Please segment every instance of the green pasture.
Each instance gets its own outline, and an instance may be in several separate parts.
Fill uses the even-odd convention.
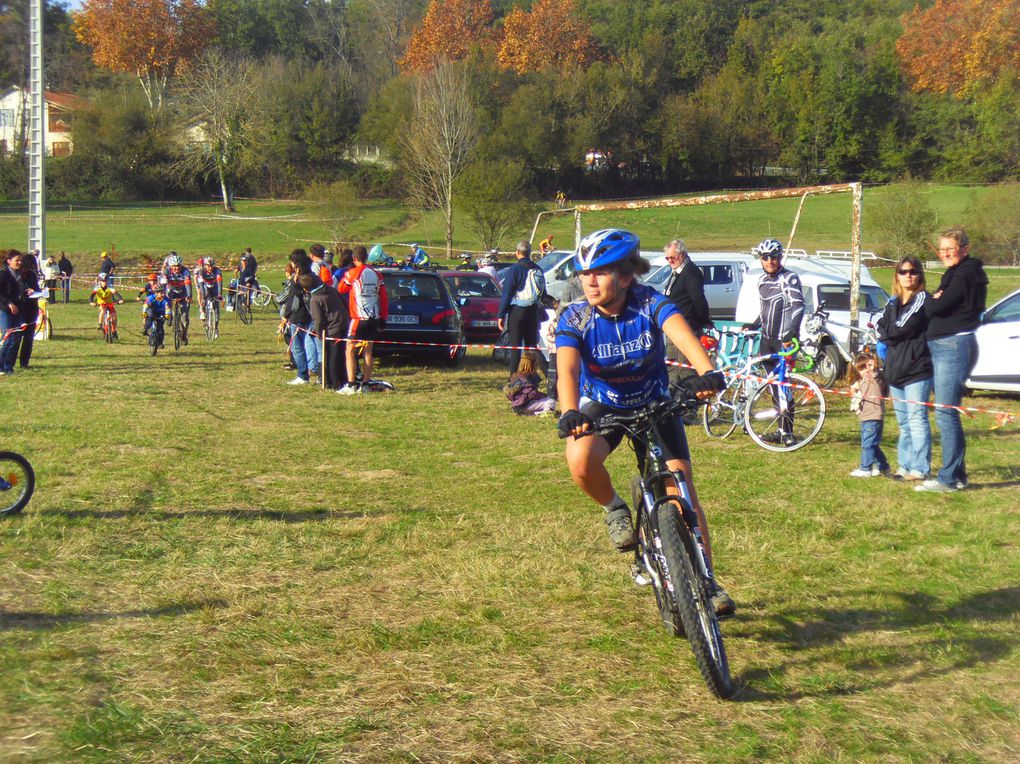
[[[438,212],[422,215],[393,201],[356,202],[340,210],[299,202],[239,202],[237,214],[225,214],[218,205],[153,204],[71,207],[61,205],[47,215],[47,246],[50,251],[64,250],[73,256],[91,257],[112,247],[130,259],[143,253],[156,255],[174,249],[188,256],[236,254],[250,245],[258,255],[283,256],[293,248],[331,239],[331,231],[344,230],[349,241],[388,243],[398,257],[407,251],[395,245],[420,241],[436,255],[445,247],[444,225]],[[684,238],[690,248],[701,250],[747,250],[766,236],[775,236],[786,242],[798,208],[798,198],[694,207],[587,213],[581,218],[585,233],[605,227],[626,227],[641,235],[644,248],[658,249],[674,237]],[[810,198],[804,206],[794,245],[811,251],[819,249],[849,250],[850,244],[851,202],[849,193]],[[929,200],[942,226],[957,224],[986,190],[978,187],[929,186]],[[557,246],[572,247],[574,232],[573,215],[546,216],[537,233],[536,242],[553,233]],[[12,246],[23,246],[27,236],[27,216],[0,213],[0,239]],[[884,187],[864,189],[863,247],[875,251],[882,243],[868,224],[868,209],[883,203]],[[455,216],[455,248],[472,251],[481,247],[462,213]],[[504,241],[503,249],[512,249],[514,241]]]
[[[0,521],[0,761],[740,762],[1014,762],[1020,749],[1020,437],[1015,423],[1000,428],[984,413],[965,420],[972,489],[952,495],[922,495],[890,480],[848,478],[858,458],[858,430],[844,398],[829,397],[830,414],[817,442],[794,454],[765,453],[739,434],[718,443],[691,429],[699,491],[712,523],[718,573],[740,608],[723,629],[740,694],[728,703],[709,697],[684,641],[669,637],[659,624],[651,591],[633,586],[626,558],[610,550],[600,513],[569,481],[552,420],[514,417],[499,389],[506,376],[479,348],[456,371],[390,356],[378,368],[397,392],[347,397],[289,385],[272,315],[261,315],[247,328],[225,313],[220,340],[148,357],[134,304],[121,308],[121,343],[105,346],[79,293],[75,304],[54,307],[55,339],[37,345],[33,370],[0,379],[0,448],[21,451],[36,465],[38,491],[22,516]],[[1020,413],[1018,398],[979,394],[967,399],[974,406]],[[633,460],[623,451],[609,462],[619,486],[625,488]],[[1020,273],[995,274],[992,285],[1016,287]],[[889,418],[884,445],[892,457],[897,429]]]

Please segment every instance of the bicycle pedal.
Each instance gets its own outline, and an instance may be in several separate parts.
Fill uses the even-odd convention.
[[[636,586],[646,586],[652,584],[652,579],[645,567],[636,563],[631,563],[630,572]]]

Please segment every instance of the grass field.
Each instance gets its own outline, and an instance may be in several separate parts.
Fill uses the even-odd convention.
[[[149,358],[133,310],[122,310],[121,344],[104,346],[90,311],[80,303],[54,307],[55,340],[37,345],[34,370],[0,379],[0,447],[28,454],[39,476],[36,495],[22,516],[0,522],[0,761],[277,761],[1012,762],[1020,757],[1020,442],[1016,424],[996,429],[984,414],[965,421],[972,490],[945,496],[919,495],[891,481],[850,479],[859,452],[856,421],[838,397],[817,443],[793,454],[765,453],[739,434],[718,443],[691,429],[699,491],[711,519],[719,574],[740,608],[723,629],[740,693],[734,702],[715,701],[705,690],[685,642],[668,637],[658,623],[652,593],[631,584],[626,559],[610,550],[599,511],[569,483],[551,421],[513,417],[499,388],[505,377],[479,348],[455,371],[388,357],[378,371],[398,392],[352,398],[288,386],[272,318],[260,316],[247,328],[225,313],[220,340]],[[970,404],[1019,412],[1019,399],[979,394]],[[633,460],[623,452],[609,462],[619,485],[625,487]],[[888,420],[885,452],[894,455],[895,423]]]
[[[336,214],[307,203],[241,202],[236,215],[225,215],[217,205],[142,205],[111,208],[62,208],[47,215],[47,249],[53,253],[63,249],[74,257],[92,257],[112,247],[130,260],[143,253],[155,255],[174,249],[186,255],[235,255],[250,245],[260,257],[281,258],[295,247],[329,239],[330,217]],[[581,220],[585,233],[605,227],[626,227],[640,235],[645,249],[659,249],[674,237],[681,237],[695,250],[747,250],[766,236],[776,236],[786,242],[799,204],[798,198],[697,207],[585,214]],[[343,211],[351,239],[369,244],[378,241],[394,245],[391,249],[398,257],[407,253],[395,243],[422,242],[436,255],[445,247],[442,219],[437,212],[422,216],[392,202],[360,202]],[[819,249],[849,250],[850,244],[851,199],[848,194],[812,198],[805,204],[794,245],[812,251]],[[962,221],[971,205],[978,203],[984,188],[931,186],[928,197],[943,226]],[[573,246],[573,216],[557,216],[541,224],[536,241],[552,233],[559,246]],[[27,216],[0,213],[0,239],[22,247],[27,235]],[[875,251],[882,243],[868,224],[868,208],[883,204],[884,188],[867,188],[864,195],[863,247]],[[455,248],[476,251],[481,246],[460,216],[455,217]],[[514,241],[505,241],[502,247],[512,249]]]

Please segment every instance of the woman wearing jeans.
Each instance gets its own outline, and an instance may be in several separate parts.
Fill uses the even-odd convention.
[[[933,366],[926,340],[928,320],[924,305],[932,298],[925,290],[925,276],[920,259],[908,255],[897,263],[892,290],[893,296],[878,323],[879,337],[888,346],[884,375],[889,387],[899,431],[897,451],[898,468],[894,477],[908,481],[923,480],[929,476],[931,457],[931,435],[927,403],[932,391]]]
[[[969,239],[963,228],[952,228],[940,235],[938,254],[946,269],[938,288],[924,306],[929,319],[927,338],[933,364],[935,403],[950,407],[960,407],[964,391],[964,384],[976,360],[977,346],[974,334],[985,308],[988,280],[981,261],[969,256]],[[940,434],[943,465],[936,478],[927,480],[914,488],[919,491],[949,492],[966,488],[968,480],[965,464],[965,440],[959,410],[953,408],[937,407],[935,417]]]

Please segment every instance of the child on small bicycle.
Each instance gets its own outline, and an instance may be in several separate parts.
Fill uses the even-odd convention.
[[[161,284],[157,284],[153,293],[146,300],[144,307],[144,323],[143,334],[148,336],[151,331],[157,331],[160,339],[159,347],[162,347],[163,326],[171,304],[165,295],[165,287]]]
[[[158,278],[156,273],[150,273],[146,281],[138,291],[136,301],[143,302],[141,313],[143,320],[143,324],[142,335],[147,334],[146,304],[150,297],[154,294],[158,284]]]
[[[850,477],[873,477],[889,473],[890,465],[880,446],[883,432],[883,420],[885,412],[885,401],[886,385],[881,373],[879,359],[871,352],[858,354],[849,370],[851,385],[851,411],[857,414],[860,421],[861,455],[859,467],[850,473]]]
[[[99,308],[98,324],[97,329],[101,331],[108,316],[111,324],[113,338],[117,340],[116,310],[114,304],[123,304],[124,300],[115,287],[109,285],[109,275],[100,273],[95,287],[90,294],[89,305]]]
[[[550,415],[554,413],[556,404],[554,400],[540,391],[541,380],[537,370],[538,356],[536,351],[531,350],[523,352],[517,371],[510,376],[509,380],[503,389],[509,400],[514,413],[524,416],[535,416]]]

